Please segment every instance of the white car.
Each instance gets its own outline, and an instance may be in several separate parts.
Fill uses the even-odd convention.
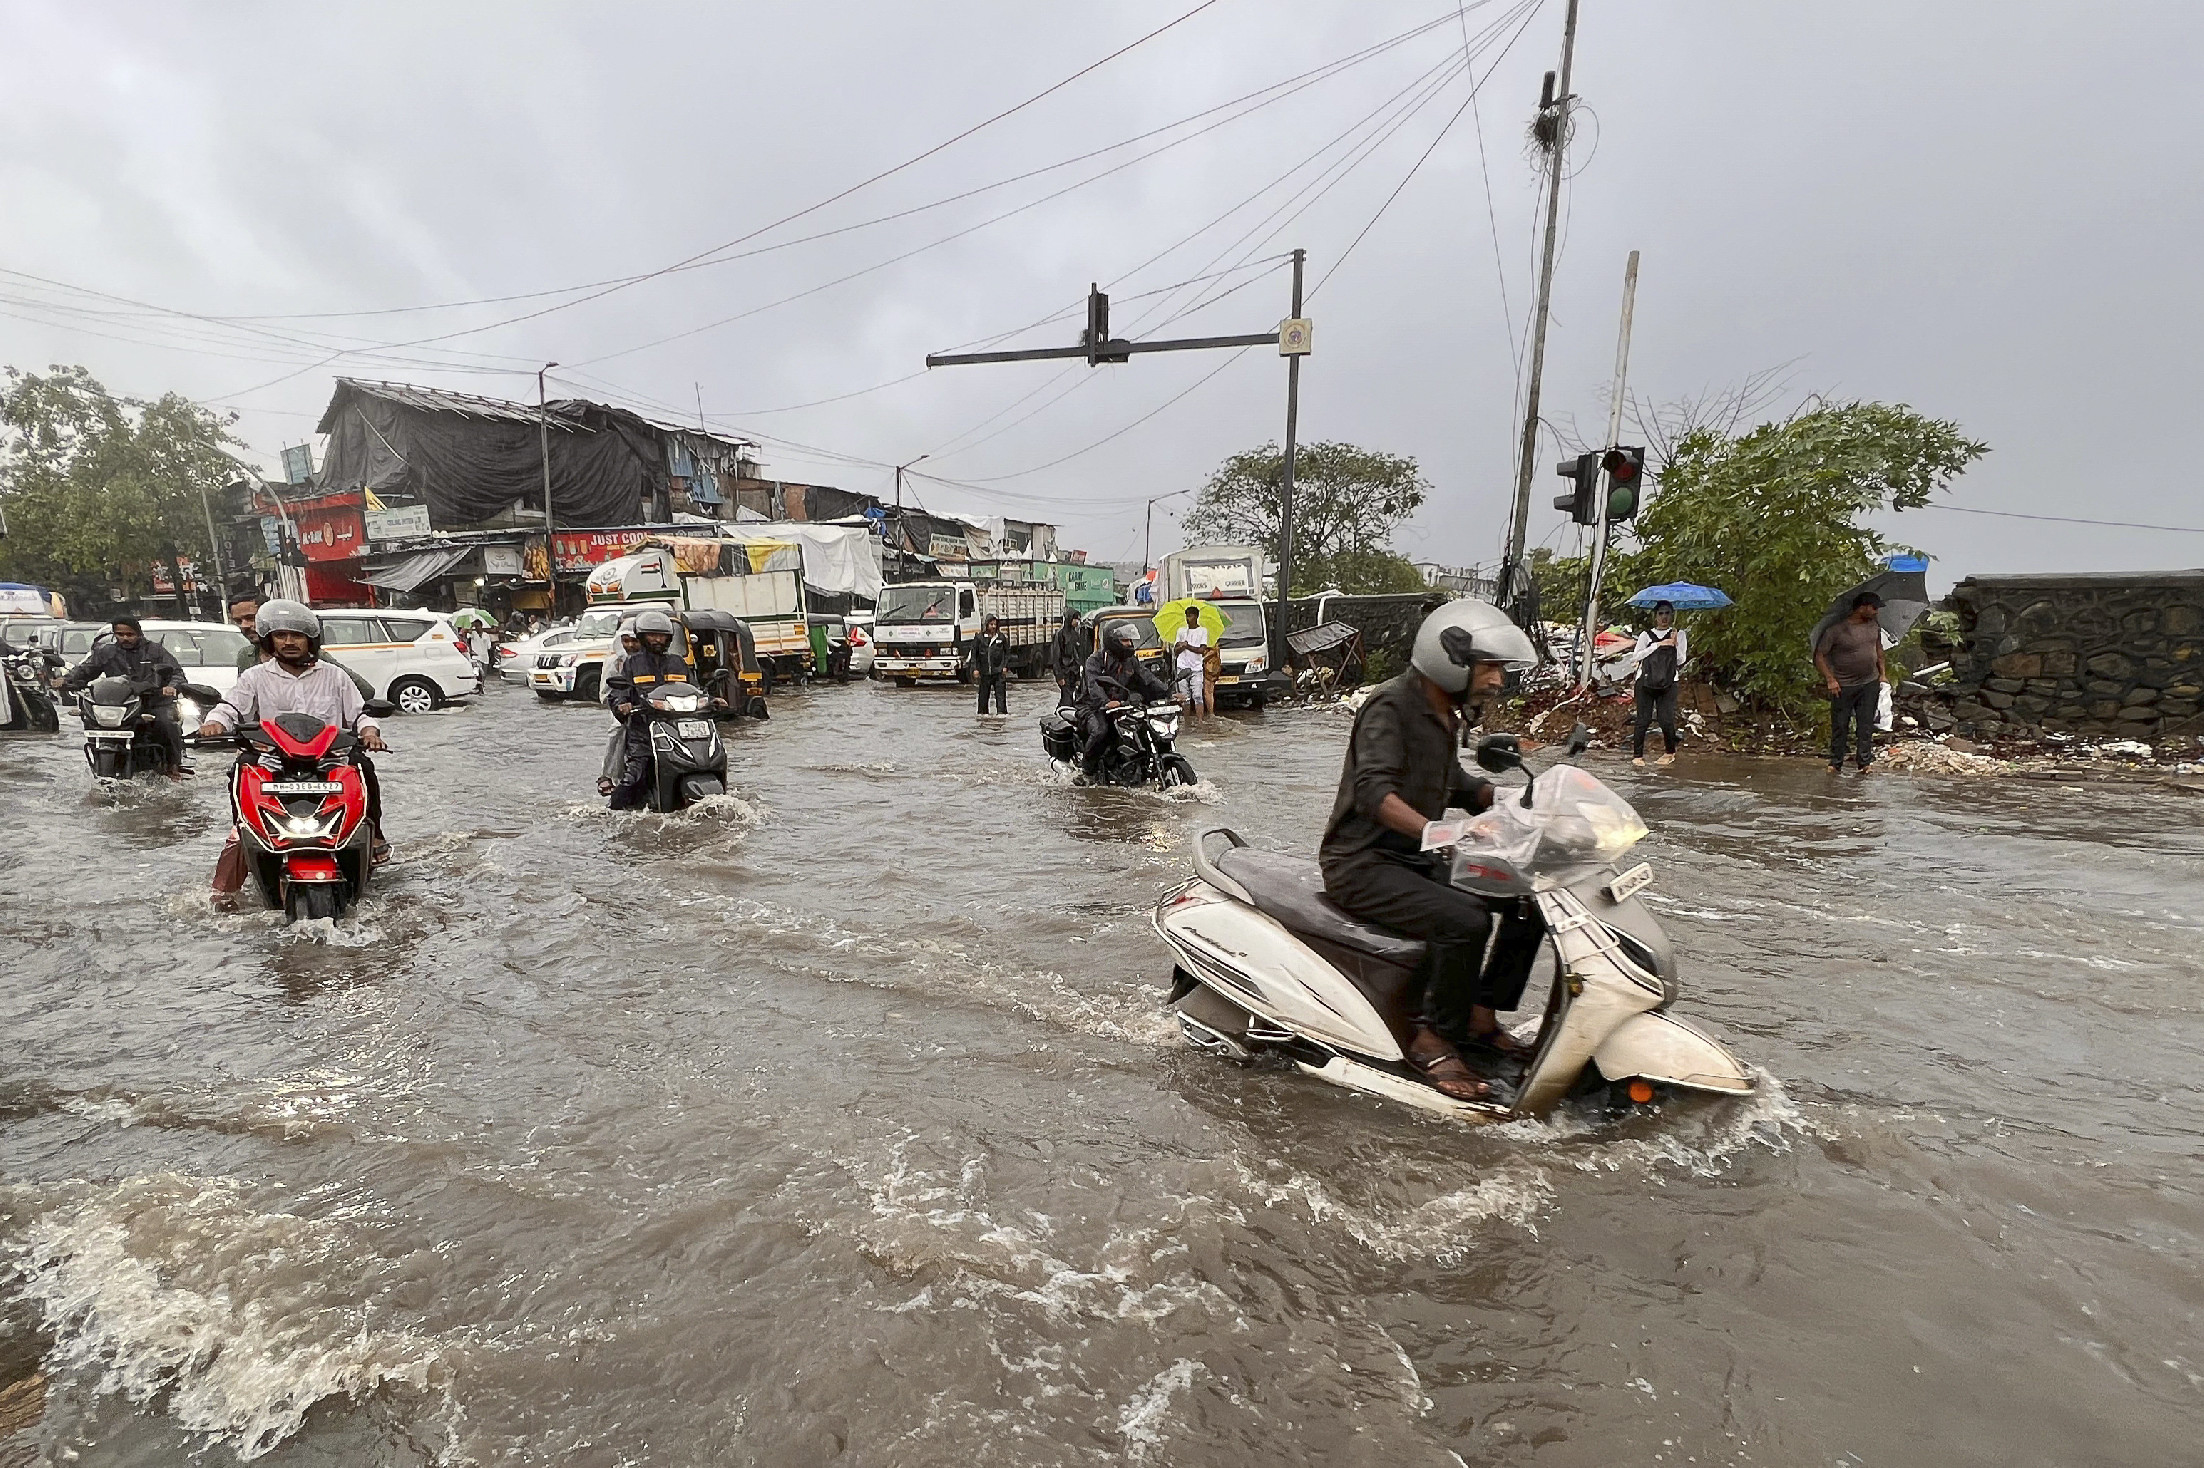
[[[871,675],[876,655],[873,639],[873,614],[867,613],[847,616],[844,621],[851,654],[850,675],[857,678],[866,678]]]
[[[499,644],[495,653],[497,669],[501,674],[526,682],[539,654],[561,649],[574,642],[579,635],[571,628],[554,628]]]
[[[406,714],[436,709],[450,700],[480,692],[481,675],[446,614],[423,610],[341,608],[320,612],[324,648]]]
[[[170,652],[183,668],[185,680],[226,693],[239,676],[238,658],[253,645],[237,627],[222,623],[186,621],[146,620],[140,624],[144,635]]]

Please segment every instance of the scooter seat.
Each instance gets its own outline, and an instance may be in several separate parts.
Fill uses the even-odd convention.
[[[1293,932],[1333,943],[1399,966],[1415,966],[1423,960],[1426,943],[1348,916],[1326,896],[1320,866],[1306,858],[1249,847],[1234,847],[1217,856],[1216,868],[1245,888],[1257,909]]]

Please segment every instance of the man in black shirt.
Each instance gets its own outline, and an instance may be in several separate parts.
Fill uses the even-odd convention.
[[[102,676],[119,676],[130,682],[144,699],[146,710],[153,715],[157,735],[169,754],[168,778],[179,781],[184,778],[182,731],[177,718],[176,697],[185,680],[180,663],[164,646],[145,637],[138,617],[124,613],[111,620],[111,640],[100,644],[64,679],[64,690],[75,692]]]
[[[1001,631],[999,619],[992,615],[986,618],[984,629],[972,646],[971,663],[978,685],[978,713],[986,715],[991,692],[995,701],[997,713],[1007,714],[1006,687],[1010,645],[1008,637]]]
[[[1509,668],[1532,666],[1537,657],[1527,637],[1492,606],[1465,598],[1428,615],[1416,638],[1411,671],[1379,687],[1359,711],[1319,857],[1328,897],[1348,914],[1428,943],[1420,984],[1408,997],[1406,1058],[1439,1090],[1456,1099],[1480,1099],[1490,1092],[1459,1058],[1457,1044],[1474,1044],[1506,1054],[1522,1048],[1499,1026],[1498,1011],[1517,1007],[1543,932],[1534,915],[1516,904],[1488,961],[1485,953],[1494,915],[1484,899],[1449,885],[1446,862],[1422,852],[1424,828],[1452,806],[1481,811],[1492,803],[1494,786],[1464,770],[1459,754],[1467,708],[1497,692]]]
[[[1074,610],[1066,610],[1061,628],[1052,642],[1052,667],[1059,689],[1059,706],[1078,703],[1083,681],[1083,667],[1086,657],[1084,636],[1080,624],[1079,614]]]

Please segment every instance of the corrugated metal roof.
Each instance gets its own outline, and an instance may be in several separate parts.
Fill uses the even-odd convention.
[[[340,388],[419,410],[454,413],[482,419],[514,421],[535,424],[540,416],[536,406],[408,384],[341,378],[336,379]],[[571,431],[576,425],[562,421],[553,402],[551,412],[543,415],[553,426]]]

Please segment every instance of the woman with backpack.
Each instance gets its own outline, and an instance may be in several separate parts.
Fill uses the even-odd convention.
[[[1666,767],[1674,762],[1678,741],[1676,732],[1679,672],[1688,659],[1688,635],[1675,625],[1675,609],[1671,602],[1663,601],[1655,604],[1652,628],[1640,632],[1630,656],[1638,671],[1634,688],[1633,765],[1644,768],[1646,735],[1657,717],[1666,747],[1656,764]]]

